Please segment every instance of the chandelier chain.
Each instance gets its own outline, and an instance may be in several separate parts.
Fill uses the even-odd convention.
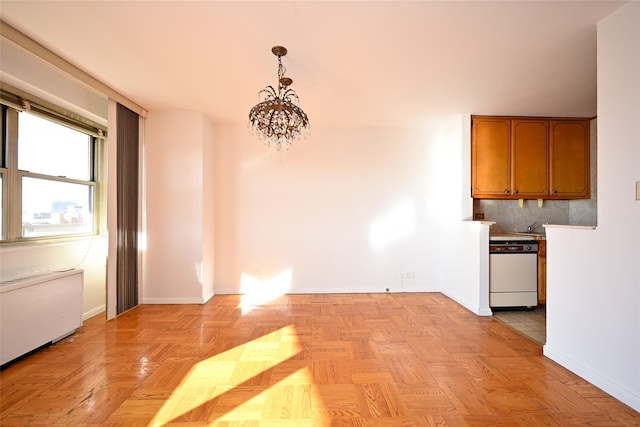
[[[278,63],[279,61],[278,70],[278,81],[280,86],[282,83],[281,81],[283,77],[284,78],[286,71],[286,69],[282,63],[281,58],[281,56],[278,56]]]

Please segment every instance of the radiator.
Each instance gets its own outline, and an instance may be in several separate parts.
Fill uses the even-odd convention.
[[[69,335],[82,325],[83,270],[75,270],[59,272],[7,282],[0,284],[0,364],[4,364],[48,343],[55,342]]]

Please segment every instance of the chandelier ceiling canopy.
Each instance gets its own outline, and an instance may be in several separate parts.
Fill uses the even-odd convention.
[[[282,64],[281,58],[287,54],[287,48],[280,46],[272,47],[272,53],[278,57],[278,83],[277,90],[270,85],[260,91],[258,96],[263,100],[251,109],[249,115],[249,123],[252,133],[256,134],[267,146],[272,147],[279,151],[283,149],[287,150],[292,146],[294,141],[307,136],[309,132],[309,119],[305,112],[298,106],[299,98],[295,91],[289,87],[294,81],[285,76],[286,69]]]

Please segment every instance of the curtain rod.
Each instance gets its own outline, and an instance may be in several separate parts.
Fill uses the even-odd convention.
[[[0,35],[13,42],[70,75],[128,108],[143,117],[147,117],[148,111],[139,105],[100,81],[58,55],[5,22],[0,19]]]

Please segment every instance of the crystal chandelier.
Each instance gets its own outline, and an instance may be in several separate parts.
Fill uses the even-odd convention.
[[[287,55],[287,48],[280,46],[272,47],[272,53],[278,57],[278,87],[277,91],[270,85],[260,91],[259,96],[264,100],[253,107],[249,114],[249,125],[253,133],[257,135],[267,146],[272,147],[279,151],[283,148],[287,150],[292,146],[294,141],[309,134],[309,120],[305,112],[298,106],[299,98],[295,91],[289,88],[293,80],[284,76],[286,69],[282,64],[281,57]]]

